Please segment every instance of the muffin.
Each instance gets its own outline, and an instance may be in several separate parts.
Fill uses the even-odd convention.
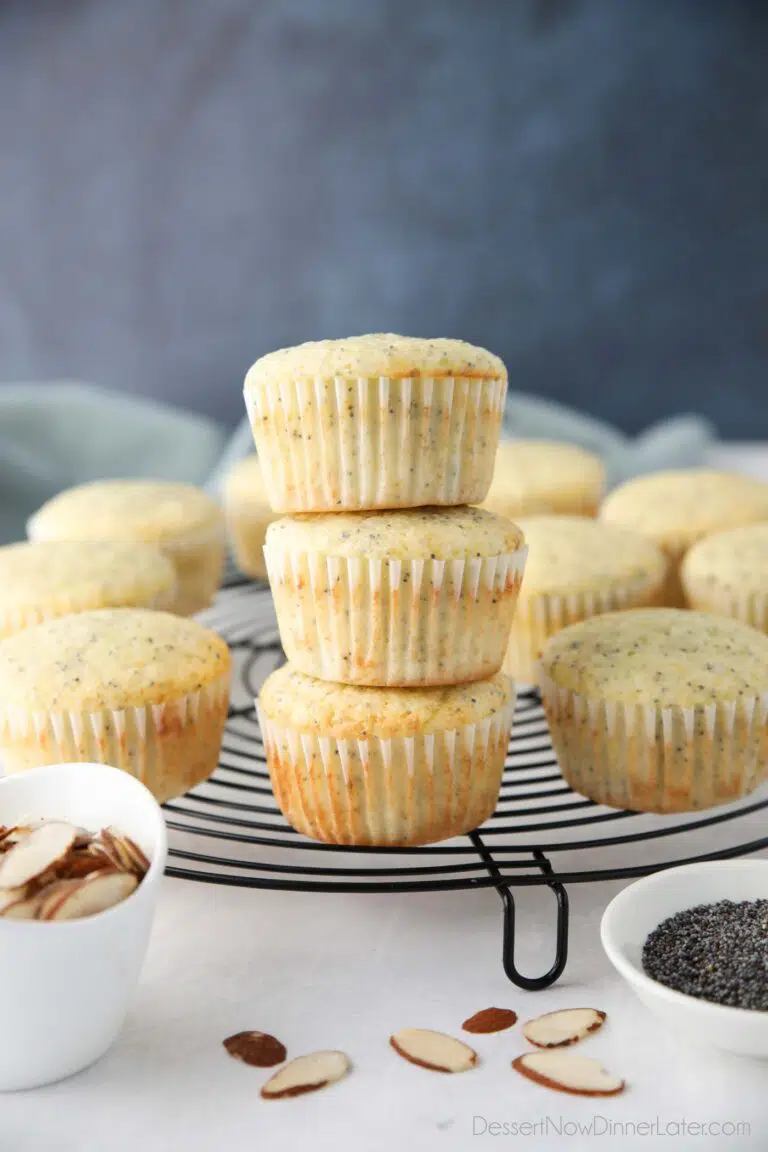
[[[263,551],[267,527],[275,517],[268,500],[261,468],[257,455],[252,455],[235,464],[225,479],[223,501],[229,536],[239,569],[249,577],[266,581],[267,575]]]
[[[150,545],[125,542],[93,541],[49,541],[37,543],[18,543],[0,547],[0,639],[45,620],[72,613],[107,607],[139,607],[165,609],[172,605],[176,592],[176,577],[173,565],[158,549]]]
[[[768,483],[735,473],[705,469],[690,469],[655,473],[638,477],[621,485],[608,496],[599,512],[602,520],[638,531],[658,544],[670,560],[666,601],[670,606],[683,606],[685,602],[679,571],[681,561],[688,549],[701,538],[728,528],[768,519]]]
[[[335,844],[398,846],[430,843],[470,831],[491,815],[497,800],[513,716],[514,692],[511,682],[501,673],[472,685],[427,689],[381,689],[336,685],[306,676],[288,664],[274,672],[264,683],[257,708],[274,795],[285,817],[297,830],[313,838]]]
[[[740,526],[708,537],[695,544],[686,555],[681,568],[681,579],[687,602],[693,608],[736,618],[768,634],[768,522]]]
[[[343,340],[313,342],[277,351],[258,360],[248,371],[243,391],[272,509],[281,512],[316,512],[480,503],[490,486],[507,384],[507,372],[501,360],[487,351],[455,339],[422,339],[377,333]]]
[[[540,685],[554,746],[563,775],[572,788],[595,801],[612,807],[662,813],[701,809],[732,801],[752,791],[768,775],[768,638],[745,624],[725,617],[664,607],[601,615],[566,628],[550,641],[542,657]]]
[[[537,681],[537,663],[549,637],[568,625],[600,613],[660,603],[668,564],[658,547],[638,534],[584,517],[552,516],[521,518],[520,525],[529,547],[525,578],[512,624],[503,669],[517,680],[532,683]]]
[[[46,764],[77,761],[103,762],[123,769],[140,779],[162,803],[209,777],[216,766],[228,705],[231,658],[227,644],[215,633],[173,614],[141,609],[121,608],[85,612],[38,624],[0,642],[0,759],[7,774]]]
[[[605,475],[603,463],[598,456],[576,445],[544,440],[502,440],[499,444],[492,482],[483,506],[502,515],[512,518],[548,513],[596,517],[603,496]]]
[[[201,490],[190,485],[172,482],[141,480],[107,480],[88,483],[64,491],[43,505],[27,524],[28,536],[32,541],[101,539],[141,541],[159,546],[175,566],[177,580],[177,595],[171,610],[181,615],[191,615],[209,606],[220,584],[224,560],[225,541],[223,516],[217,504]]]
[[[301,672],[326,680],[366,686],[430,686],[466,682],[490,676],[500,669],[523,573],[525,550],[522,533],[514,524],[476,507],[385,512],[299,515],[278,520],[268,527],[265,553],[283,646],[290,661]]]

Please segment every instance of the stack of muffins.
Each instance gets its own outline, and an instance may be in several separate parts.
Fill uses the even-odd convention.
[[[522,532],[503,516],[469,505],[485,499],[493,471],[507,382],[505,365],[489,352],[455,340],[430,341],[379,335],[308,344],[274,353],[256,362],[245,379],[245,399],[271,505],[286,516],[269,525],[264,552],[287,663],[265,682],[257,705],[274,794],[288,821],[301,832],[325,842],[364,845],[419,845],[467,832],[485,820],[495,808],[512,721],[515,689],[501,668],[527,553]]]

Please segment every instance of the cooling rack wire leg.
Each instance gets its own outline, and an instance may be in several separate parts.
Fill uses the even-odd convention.
[[[520,988],[533,991],[541,990],[554,984],[565,969],[568,954],[569,906],[567,891],[561,883],[554,880],[545,883],[555,895],[557,907],[555,959],[549,970],[541,976],[535,977],[525,976],[516,969],[515,960],[516,909],[509,882],[503,878],[496,860],[478,832],[469,833],[469,838],[483,861],[490,876],[497,881],[496,888],[503,903],[503,942],[502,959],[505,972],[510,981]],[[551,864],[542,851],[534,849],[532,853],[536,864],[545,876],[552,874]]]
[[[549,987],[559,979],[567,964],[569,923],[569,905],[567,891],[559,882],[554,881],[547,884],[555,896],[557,908],[555,954],[554,962],[548,971],[541,976],[533,977],[524,975],[517,970],[515,963],[515,947],[516,913],[514,898],[508,886],[498,888],[503,905],[503,949],[502,956],[504,969],[507,976],[514,984],[526,990],[537,991]],[[551,865],[541,851],[535,850],[534,856],[539,867],[544,874],[551,873]]]

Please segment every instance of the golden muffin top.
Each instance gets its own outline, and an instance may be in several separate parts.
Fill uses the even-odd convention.
[[[555,685],[587,698],[660,707],[695,707],[749,698],[768,692],[768,636],[731,618],[672,608],[651,608],[601,614],[565,628],[548,641],[541,660],[542,671]]]
[[[378,513],[301,514],[285,517],[272,523],[267,530],[266,546],[278,552],[313,552],[342,557],[375,557],[385,559],[434,559],[443,560],[473,557],[489,557],[517,551],[524,543],[521,529],[510,521],[476,507],[420,508]]]
[[[364,739],[368,737],[387,738],[451,730],[486,719],[512,703],[512,683],[506,675],[499,673],[489,679],[473,683],[441,688],[405,689],[354,687],[324,681],[307,676],[286,664],[271,674],[262,686],[259,702],[265,717],[276,725],[303,732],[340,738]]]
[[[213,683],[231,672],[231,654],[221,636],[190,619],[163,612],[130,608],[115,608],[68,615],[24,630],[0,642],[0,713],[16,710],[24,712],[92,711],[163,703],[186,695]]]
[[[732,528],[705,538],[694,545],[686,555],[681,571],[683,582],[691,581],[697,584],[707,584],[722,591],[744,596],[757,593],[768,598],[768,523],[755,523]]]
[[[60,539],[135,539],[162,544],[173,544],[185,536],[218,529],[221,523],[221,512],[216,502],[202,490],[192,485],[174,482],[146,480],[105,480],[86,483],[63,491],[44,504],[32,517],[27,526],[30,540]]]
[[[526,598],[537,594],[600,591],[623,588],[631,590],[661,585],[666,577],[667,562],[663,554],[655,544],[637,533],[585,517],[544,515],[521,518],[519,522],[528,546],[528,557],[521,595]]]
[[[265,382],[289,378],[343,377],[348,378],[437,378],[458,376],[507,380],[507,371],[501,359],[487,350],[457,339],[426,339],[382,333],[335,340],[316,341],[274,351],[257,360],[250,368],[245,379],[245,391]]]
[[[633,529],[654,540],[670,555],[679,556],[700,538],[732,526],[768,519],[768,483],[739,474],[709,469],[688,469],[653,473],[629,480],[608,495],[600,511],[601,519]]]

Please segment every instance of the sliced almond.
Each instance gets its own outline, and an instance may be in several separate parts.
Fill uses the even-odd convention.
[[[73,847],[77,849],[87,848],[93,838],[92,834],[87,830],[80,827],[76,827],[76,833]]]
[[[120,872],[97,873],[86,880],[66,882],[74,886],[48,915],[47,919],[54,921],[70,920],[93,915],[113,907],[128,897],[138,885],[138,880],[133,874]]]
[[[110,871],[115,871],[115,865],[104,853],[83,850],[72,852],[62,861],[56,871],[57,878],[62,880],[67,879],[81,879],[99,872]]]
[[[25,899],[28,891],[28,886],[25,885],[20,887],[12,889],[0,889],[0,912],[13,904]]]
[[[31,826],[25,825],[17,825],[5,828],[4,834],[2,839],[3,847],[8,848],[26,837],[33,830]]]
[[[4,918],[8,919],[25,920],[33,920],[37,919],[40,906],[40,900],[38,896],[31,896],[14,902],[6,906],[0,915]]]
[[[110,859],[115,868],[121,871],[131,871],[115,837],[109,828],[104,828],[92,842],[88,850],[94,853],[100,852]]]
[[[575,1008],[551,1012],[528,1021],[523,1026],[523,1034],[530,1043],[541,1048],[551,1048],[568,1046],[582,1039],[590,1033],[600,1028],[606,1019],[606,1013],[592,1008]]]
[[[523,1076],[546,1087],[571,1094],[591,1097],[617,1095],[625,1089],[625,1081],[609,1073],[597,1059],[555,1050],[525,1053],[512,1061],[512,1067]]]
[[[489,1034],[505,1030],[513,1026],[517,1020],[517,1015],[513,1010],[493,1007],[478,1011],[462,1023],[463,1030],[475,1034]]]
[[[125,870],[134,872],[143,878],[150,866],[150,862],[140,847],[129,837],[119,832],[112,827],[108,827],[102,831],[102,837],[106,833],[112,844],[117,855],[122,861]]]
[[[342,1051],[326,1050],[298,1057],[288,1063],[270,1078],[261,1088],[261,1096],[265,1099],[276,1099],[296,1096],[315,1091],[343,1078],[349,1070],[350,1064],[348,1057]]]
[[[63,822],[50,822],[36,828],[17,843],[0,859],[0,888],[15,888],[26,884],[49,871],[53,867],[67,854],[74,842],[77,830],[71,825]]]
[[[45,921],[53,920],[53,915],[61,903],[78,889],[84,882],[85,878],[79,879],[67,879],[55,881],[47,886],[37,894],[39,906],[38,919]]]
[[[233,1035],[224,1040],[223,1044],[230,1056],[254,1067],[272,1067],[282,1063],[286,1059],[287,1051],[284,1045],[274,1036],[258,1031],[244,1031]]]
[[[412,1063],[431,1070],[448,1073],[463,1072],[475,1066],[478,1061],[477,1053],[463,1042],[449,1035],[435,1031],[417,1028],[406,1028],[398,1031],[390,1037],[390,1043],[396,1052]]]

